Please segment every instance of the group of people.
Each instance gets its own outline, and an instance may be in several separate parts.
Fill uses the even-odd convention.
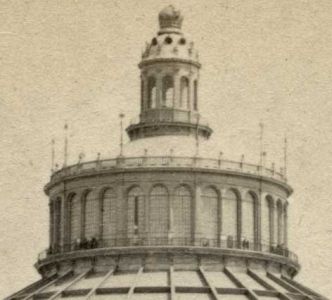
[[[78,239],[77,238],[73,245],[71,245],[70,248],[72,250],[91,249],[98,248],[99,244],[97,239],[94,237],[90,238],[88,238]],[[61,251],[61,247],[58,245],[53,245],[47,249],[47,255],[60,253]],[[64,247],[65,250],[68,247]]]
[[[286,248],[285,248],[283,244],[278,244],[277,246],[271,247],[271,252],[276,254],[280,254],[286,256],[287,258],[289,254],[289,250]]]
[[[56,245],[54,245],[52,246],[47,249],[47,255],[60,253],[60,247]]]
[[[227,247],[230,248],[236,248],[249,249],[250,247],[250,241],[246,239],[245,238],[241,240],[240,245],[238,242],[233,236],[227,236]]]
[[[250,244],[249,240],[245,239],[243,239],[242,242],[242,249],[249,249],[250,248]]]
[[[74,246],[74,250],[89,249],[93,249],[98,247],[98,240],[94,237],[90,238],[88,238],[78,239],[76,240]]]

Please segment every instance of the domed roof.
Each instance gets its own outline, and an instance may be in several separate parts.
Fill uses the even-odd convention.
[[[180,11],[175,9],[172,5],[170,5],[166,7],[159,13],[159,21],[160,27],[161,29],[166,28],[176,28],[180,29],[182,24],[183,18]]]
[[[309,299],[313,300],[325,298],[294,281],[279,274],[266,272],[261,270],[252,269],[242,270],[230,267],[219,270],[206,269],[201,267],[195,270],[185,270],[169,269],[149,271],[142,268],[128,272],[115,271],[111,267],[100,272],[87,270],[76,273],[70,272],[40,281],[35,284],[8,298],[12,300],[27,299],[70,299],[111,299],[148,299],[159,300],[176,299],[181,300],[198,299],[230,299],[234,300],[265,299],[275,300],[280,299]]]
[[[151,41],[146,44],[146,48],[142,56],[143,61],[159,58],[172,58],[189,60],[194,61],[198,61],[198,51],[194,47],[194,43],[186,37],[181,33],[180,34],[169,32],[170,33],[155,36]]]
[[[183,18],[180,12],[170,5],[163,9],[159,14],[159,18],[160,30],[156,36],[149,42],[146,43],[146,48],[142,55],[143,62],[150,59],[169,58],[183,59],[191,61],[196,61],[198,67],[198,52],[194,47],[194,43],[184,36],[181,31],[181,27]]]
[[[185,37],[181,30],[183,18],[180,12],[170,5],[163,9],[159,14],[159,21],[160,29],[155,37],[152,38],[151,41],[146,43],[145,49],[142,55],[142,60],[141,64],[147,61],[158,59],[176,59],[193,63],[198,67],[200,67],[198,60],[198,51],[194,48],[194,44],[192,41]]]

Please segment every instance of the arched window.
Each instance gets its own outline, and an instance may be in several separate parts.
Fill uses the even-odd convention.
[[[109,188],[103,192],[102,197],[102,206],[101,210],[102,214],[102,235],[103,241],[105,245],[111,246],[115,244],[116,233],[117,229],[116,227],[117,221],[117,198],[116,194],[113,189]]]
[[[218,214],[218,195],[216,190],[210,187],[204,189],[202,195],[202,205],[200,214],[201,214],[203,222],[202,223],[202,236],[207,239],[211,240],[212,245],[217,245],[218,237],[218,229],[219,225]]]
[[[57,247],[58,246],[60,245],[61,237],[61,223],[62,225],[61,218],[61,209],[62,211],[61,202],[61,198],[57,198],[54,204],[54,230],[55,228],[54,235],[54,243]]]
[[[70,231],[69,229],[70,236],[69,240],[72,244],[73,243],[80,239],[81,227],[81,208],[80,201],[79,197],[75,194],[71,194],[69,198],[69,221]]]
[[[175,239],[175,244],[181,244],[185,245],[191,242],[191,234],[192,220],[191,222],[192,214],[192,196],[190,190],[185,186],[181,186],[175,189],[174,197],[172,197],[171,207],[172,225],[173,238]]]
[[[194,110],[196,110],[197,112],[198,108],[198,84],[197,80],[194,80],[194,97],[193,102]]]
[[[283,206],[281,200],[278,200],[277,205],[277,234],[278,232],[277,239],[277,244],[279,245],[283,245],[284,241],[283,240],[283,229],[284,231],[283,224]]]
[[[272,245],[273,242],[271,233],[273,229],[272,224],[273,226],[273,210],[272,212],[273,206],[273,198],[269,195],[265,197],[265,201],[263,201],[262,206],[262,215],[261,219],[262,221],[261,226],[261,230],[262,242],[263,246],[267,246]]]
[[[250,241],[248,242],[254,242],[255,230],[255,200],[254,196],[249,191],[245,196],[242,202],[242,238],[248,240]]]
[[[158,185],[153,188],[150,194],[149,205],[149,227],[150,237],[155,238],[165,238],[168,236],[169,222],[169,210],[168,193],[167,189],[163,186]],[[163,243],[163,239],[159,240],[156,240],[156,243]]]
[[[222,202],[223,204],[223,210],[222,208],[223,214],[222,221],[223,234],[227,236],[229,240],[233,240],[235,243],[237,239],[237,223],[238,219],[237,212],[237,205],[238,200],[237,196],[233,190],[228,190],[225,194],[225,195]]]
[[[157,91],[156,84],[156,79],[153,77],[149,77],[148,82],[148,102],[147,104],[148,108],[155,108],[156,106]]]
[[[181,87],[180,104],[180,108],[188,109],[189,107],[189,81],[187,77],[182,77],[181,80]]]
[[[128,237],[131,238],[138,235],[142,235],[143,234],[144,226],[144,200],[142,190],[138,187],[134,187],[129,190],[128,195],[128,204],[127,202],[128,210],[127,223]]]
[[[98,238],[99,232],[99,204],[93,193],[91,191],[86,193],[85,193],[83,197],[84,213],[84,217],[83,230],[84,234],[83,236],[88,239],[94,238]]]
[[[173,106],[174,88],[174,82],[172,77],[168,75],[166,75],[162,80],[162,106],[165,107],[171,107]]]

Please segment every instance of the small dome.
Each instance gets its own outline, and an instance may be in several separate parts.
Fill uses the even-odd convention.
[[[151,41],[146,44],[146,47],[142,55],[143,60],[147,60],[163,58],[175,58],[188,60],[193,61],[198,61],[198,52],[193,43],[190,39],[185,37],[182,33],[168,32],[164,32],[164,34],[153,37]]]
[[[166,7],[159,13],[159,21],[160,27],[161,29],[168,28],[175,28],[180,29],[182,24],[183,18],[180,12],[181,11],[176,10],[172,5],[170,5]]]

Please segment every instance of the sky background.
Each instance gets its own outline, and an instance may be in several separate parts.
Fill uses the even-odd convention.
[[[0,299],[40,278],[33,266],[39,252],[48,246],[48,200],[42,189],[49,179],[51,164],[51,139],[56,138],[56,159],[61,166],[63,159],[63,129],[66,119],[69,124],[69,162],[77,162],[79,152],[85,152],[86,160],[95,158],[99,151],[104,159],[119,154],[119,112],[125,112],[125,125],[139,113],[139,71],[137,67],[145,42],[151,39],[157,31],[157,15],[162,8],[171,3],[180,9],[184,16],[183,31],[194,40],[199,52],[202,65],[199,96],[200,111],[214,130],[210,151],[223,151],[225,158],[239,160],[244,152],[246,161],[255,163],[259,161],[259,121],[263,121],[265,125],[264,147],[267,152],[267,162],[282,167],[283,137],[286,132],[289,140],[288,178],[295,191],[290,200],[290,248],[299,255],[302,268],[297,280],[331,298],[332,258],[332,205],[331,201],[332,169],[332,73],[331,51],[332,47],[332,0],[276,0],[165,1],[155,0],[133,1],[13,0],[0,2],[0,203]]]

